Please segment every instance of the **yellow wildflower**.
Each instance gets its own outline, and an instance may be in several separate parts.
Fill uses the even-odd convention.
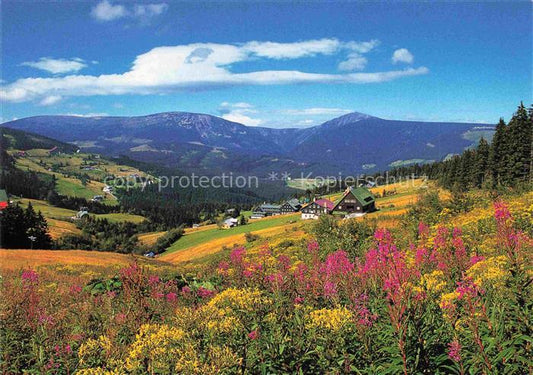
[[[339,308],[329,309],[325,308],[318,310],[313,311],[309,314],[308,321],[305,327],[312,329],[323,329],[328,330],[333,332],[337,332],[344,328],[352,319],[353,315],[347,308],[343,307],[337,307]]]
[[[137,370],[150,371],[154,370],[171,372],[172,366],[183,354],[182,351],[185,335],[184,330],[166,325],[144,324],[140,329],[133,344],[131,345],[126,363],[126,368],[131,371]],[[145,364],[149,367],[144,369]]]
[[[106,336],[102,335],[96,339],[89,339],[84,343],[80,347],[78,351],[78,355],[80,359],[80,364],[91,362],[95,362],[99,363],[104,361],[104,357],[108,355],[111,352],[112,346],[111,340]]]
[[[421,277],[421,283],[425,288],[425,290],[431,293],[440,293],[446,286],[446,282],[444,273],[440,270],[436,270],[428,274],[426,274]]]
[[[505,271],[507,262],[505,256],[497,256],[495,257],[491,257],[478,262],[467,270],[467,275],[472,278],[475,284],[481,286],[485,286],[490,285],[496,287],[503,287],[507,272]]]
[[[449,307],[454,305],[454,303],[457,299],[459,297],[459,293],[455,291],[452,292],[444,294],[442,294],[440,300],[440,307],[443,309],[449,308]]]
[[[207,305],[208,307],[227,308],[232,310],[249,311],[254,311],[257,305],[266,304],[270,302],[268,298],[263,297],[260,291],[255,290],[228,288],[211,299]]]
[[[77,375],[120,375],[120,372],[113,370],[108,370],[101,368],[89,368],[87,369],[81,369],[76,372]]]

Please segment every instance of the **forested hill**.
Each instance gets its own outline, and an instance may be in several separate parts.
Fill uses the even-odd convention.
[[[514,186],[533,183],[533,106],[528,109],[521,103],[516,112],[507,124],[501,119],[496,127],[496,131],[490,145],[486,140],[482,139],[476,148],[469,149],[442,162],[393,169],[389,174],[397,176],[425,175],[433,179],[437,179],[443,187],[455,190],[467,190],[473,188],[493,188],[509,186]]]
[[[0,142],[1,148],[5,150],[11,148],[19,150],[41,149],[54,150],[70,153],[75,152],[79,149],[77,146],[41,135],[19,130],[6,127],[0,127]]]

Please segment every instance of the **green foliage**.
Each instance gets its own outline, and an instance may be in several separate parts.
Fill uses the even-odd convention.
[[[319,244],[323,254],[327,254],[341,249],[347,252],[352,256],[360,256],[367,246],[375,229],[365,222],[351,219],[341,222],[330,215],[322,215],[319,219],[313,226],[311,231]]]
[[[250,232],[246,232],[244,235],[247,242],[249,243],[257,241],[260,237],[259,235]]]
[[[184,234],[184,230],[182,226],[171,229],[163,235],[159,237],[151,250],[156,254],[159,254],[163,252],[175,242],[181,238]]]

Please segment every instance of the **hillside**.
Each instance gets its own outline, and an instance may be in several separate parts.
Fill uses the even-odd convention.
[[[39,149],[56,150],[60,152],[73,153],[79,149],[74,145],[56,140],[45,136],[24,131],[13,129],[8,127],[0,126],[0,144],[3,149],[13,149],[22,150]]]
[[[298,128],[276,129],[246,126],[210,115],[182,112],[170,112],[136,117],[106,117],[40,116],[21,119],[5,123],[6,127],[33,132],[74,144],[82,149],[111,156],[126,155],[136,160],[147,161],[182,169],[189,172],[201,170],[207,173],[233,172],[258,174],[265,177],[270,170],[287,171],[296,174],[304,172],[319,175],[346,173],[374,172],[394,166],[428,162],[442,159],[451,154],[460,153],[466,148],[475,144],[481,136],[491,138],[494,129],[493,125],[452,123],[438,123],[386,120],[359,113],[351,113],[310,128]]]

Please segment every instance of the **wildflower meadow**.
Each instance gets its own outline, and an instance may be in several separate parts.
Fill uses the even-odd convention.
[[[349,252],[342,249],[327,251],[314,240],[308,240],[287,250],[264,244],[255,252],[238,246],[225,256],[193,272],[181,273],[175,270],[132,264],[119,270],[103,267],[92,271],[49,267],[5,272],[2,279],[1,325],[2,373],[83,374],[209,374],[214,373],[287,374],[527,374],[533,371],[532,240],[523,222],[517,224],[506,203],[498,201],[493,205],[492,217],[479,222],[477,229],[419,223],[413,242],[399,237],[398,232],[377,228],[365,245]]]

